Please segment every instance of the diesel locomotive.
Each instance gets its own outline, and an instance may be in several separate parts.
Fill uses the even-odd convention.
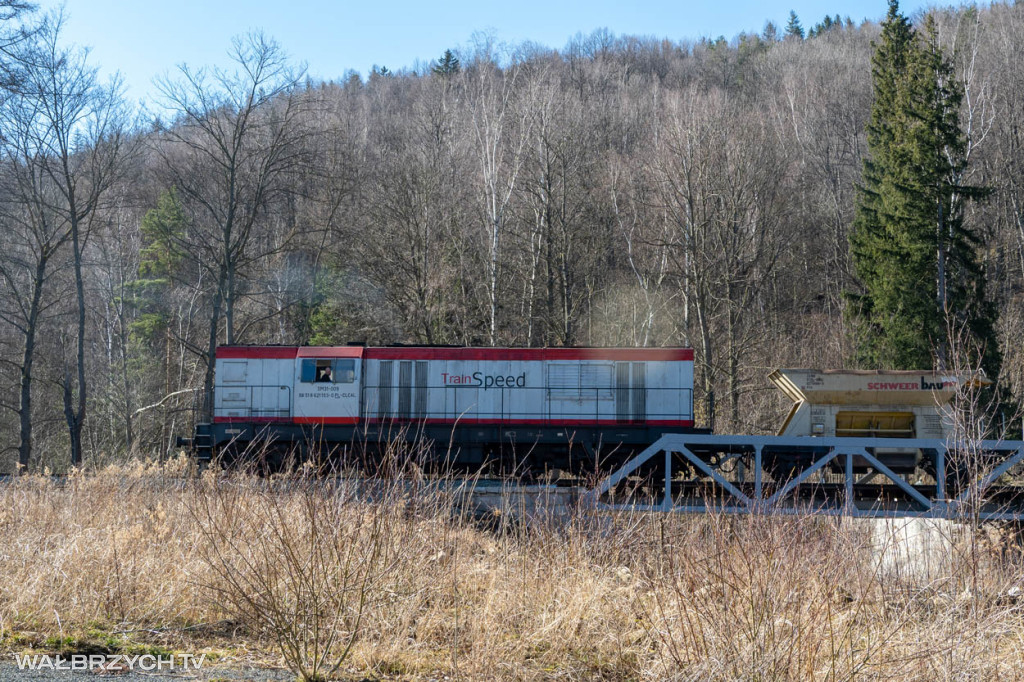
[[[202,462],[219,456],[228,461],[254,453],[267,460],[329,456],[335,458],[376,457],[391,443],[406,441],[451,465],[478,468],[489,463],[505,471],[551,469],[579,472],[616,465],[665,433],[694,432],[693,395],[693,351],[689,348],[496,348],[412,346],[231,346],[218,347],[215,363],[215,387],[193,438],[187,443]]]

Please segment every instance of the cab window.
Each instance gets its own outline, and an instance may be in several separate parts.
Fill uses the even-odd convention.
[[[355,379],[355,361],[351,359],[302,359],[300,371],[300,381],[304,383],[353,383]]]
[[[355,380],[355,361],[352,359],[339,359],[333,361],[333,381],[336,383],[353,383]]]

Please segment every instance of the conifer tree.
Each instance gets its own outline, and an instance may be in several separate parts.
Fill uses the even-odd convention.
[[[450,49],[446,49],[442,56],[431,69],[434,74],[444,76],[449,76],[459,73],[461,66],[459,60]]]
[[[979,237],[963,223],[963,201],[985,197],[987,189],[964,184],[967,145],[958,120],[962,91],[938,42],[930,17],[925,23],[922,36],[900,12],[897,0],[890,0],[888,14],[871,64],[875,99],[868,128],[868,146],[851,239],[851,256],[862,293],[851,296],[850,311],[859,333],[860,361],[867,366],[903,369],[946,367],[948,326],[969,331],[971,345],[984,349],[983,365],[991,373],[998,372],[999,358],[993,330],[994,309],[985,299],[984,280],[978,257]]]
[[[185,255],[178,246],[186,237],[187,222],[174,186],[158,198],[157,206],[146,213],[140,224],[140,231],[143,241],[140,256],[139,277],[131,284],[130,289],[134,294],[133,301],[138,310],[137,320],[132,324],[133,336],[148,343],[154,343],[162,337],[170,311],[167,299],[174,278],[183,264]]]
[[[789,15],[789,19],[785,30],[785,34],[788,39],[795,39],[802,40],[805,36],[804,30],[795,11],[791,10]]]

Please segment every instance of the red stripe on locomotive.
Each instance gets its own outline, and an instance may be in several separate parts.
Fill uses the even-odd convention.
[[[222,346],[217,348],[215,356],[219,359],[290,359],[295,358],[299,348],[294,346]]]
[[[560,361],[583,360],[625,361],[692,361],[694,356],[692,348],[515,348],[425,347],[367,347],[364,357],[368,359],[480,361]]]

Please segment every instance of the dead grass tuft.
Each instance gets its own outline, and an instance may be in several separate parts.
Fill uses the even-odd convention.
[[[514,519],[480,524],[445,489],[400,478],[359,483],[311,478],[267,479],[243,474],[182,477],[181,463],[168,468],[139,464],[61,480],[27,476],[0,485],[0,640],[6,649],[73,647],[82,641],[111,650],[155,645],[282,661],[311,679],[331,674],[395,680],[455,675],[468,679],[522,679],[843,680],[1024,679],[1024,628],[1021,617],[1024,570],[1010,539],[989,529],[939,528],[947,552],[930,552],[923,563],[892,555],[879,525],[816,518],[609,515],[529,522]],[[305,649],[293,656],[285,648],[296,643]],[[293,629],[283,645],[280,627]]]

